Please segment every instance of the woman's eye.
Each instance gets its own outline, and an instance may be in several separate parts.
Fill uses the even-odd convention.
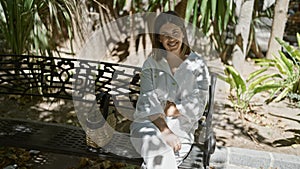
[[[161,38],[178,38],[180,36],[180,32],[179,31],[175,31],[169,34],[170,33],[162,33],[160,34]]]
[[[172,36],[177,37],[178,37],[180,33],[177,31],[175,32],[174,33],[173,31]]]

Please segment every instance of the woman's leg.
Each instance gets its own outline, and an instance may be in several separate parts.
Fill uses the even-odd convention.
[[[144,165],[148,169],[177,169],[177,166],[175,156],[173,151],[171,147],[166,144],[164,140],[160,137],[161,135],[160,131],[157,128],[154,124],[150,122],[148,123],[141,123],[133,122],[131,126],[131,141],[136,150],[140,153],[144,160]]]

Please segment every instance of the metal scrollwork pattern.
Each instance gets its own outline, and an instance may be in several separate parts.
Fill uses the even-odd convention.
[[[47,57],[42,56],[10,55],[0,55],[0,93],[23,95],[35,95],[47,97],[51,97],[69,99],[75,99],[88,101],[90,100],[84,98],[87,94],[96,95],[102,92],[107,92],[116,98],[119,97],[129,97],[134,103],[138,96],[139,90],[139,78],[140,68],[132,66],[123,65],[119,64],[67,58]],[[77,92],[76,96],[72,95],[75,92]]]

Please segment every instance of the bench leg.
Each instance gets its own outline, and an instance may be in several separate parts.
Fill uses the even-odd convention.
[[[211,154],[213,154],[215,150],[216,144],[216,138],[213,132],[212,134],[210,134],[208,138],[206,140],[204,144],[205,152],[204,150],[203,157],[203,163],[204,169],[209,169],[209,165]]]
[[[211,155],[209,153],[205,152],[204,151],[203,162],[204,169],[209,169],[209,163],[210,157]]]

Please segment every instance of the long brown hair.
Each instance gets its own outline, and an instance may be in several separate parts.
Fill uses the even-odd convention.
[[[190,54],[191,50],[189,46],[188,40],[187,37],[186,29],[184,24],[184,20],[181,18],[179,16],[176,12],[172,11],[167,11],[169,12],[163,12],[159,15],[157,17],[154,23],[154,27],[152,36],[153,50],[152,54],[153,54],[155,59],[158,60],[162,59],[163,56],[166,56],[166,50],[163,46],[159,39],[160,34],[159,33],[160,29],[163,25],[167,23],[171,23],[179,27],[180,27],[181,30],[184,36],[183,40],[182,41],[182,48],[181,46],[182,55],[186,55]]]

